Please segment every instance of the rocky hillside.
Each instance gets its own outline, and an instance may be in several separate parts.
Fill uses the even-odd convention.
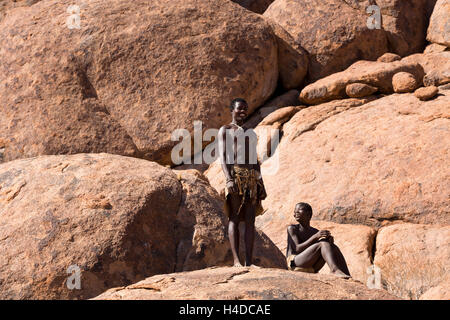
[[[0,299],[9,299],[253,299],[450,299],[450,173],[447,166],[450,155],[450,0],[373,0],[169,0],[85,0],[75,11],[70,0],[0,1],[0,252]],[[232,260],[227,233],[227,220],[223,211],[224,177],[218,162],[175,166],[170,155],[177,142],[171,137],[176,129],[194,130],[194,121],[201,120],[204,131],[230,122],[229,103],[238,96],[248,101],[250,114],[245,126],[254,128],[259,138],[258,150],[268,197],[262,203],[267,212],[256,219],[255,263],[263,268],[229,268]],[[347,261],[353,280],[333,279],[326,266],[316,275],[285,271],[286,228],[293,221],[293,206],[299,201],[313,205],[313,226],[330,230]],[[366,285],[375,267],[380,272],[381,290],[369,290]],[[81,275],[81,287],[73,289],[66,284],[74,269]],[[69,25],[74,15],[79,19],[80,25]],[[273,141],[273,149],[268,155],[263,152]],[[200,142],[200,149],[211,141]]]

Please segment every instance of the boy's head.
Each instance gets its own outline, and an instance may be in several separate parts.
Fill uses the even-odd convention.
[[[229,107],[233,117],[237,120],[239,121],[243,121],[247,116],[248,109],[248,105],[246,101],[244,99],[240,98],[235,98],[231,103]]]
[[[306,223],[310,221],[312,216],[312,209],[310,205],[307,203],[301,202],[296,204],[294,211],[294,217],[296,221],[300,223],[305,222]]]

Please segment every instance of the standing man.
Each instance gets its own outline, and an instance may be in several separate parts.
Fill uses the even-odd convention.
[[[221,127],[218,134],[219,144],[219,157],[226,180],[225,197],[225,211],[229,219],[228,231],[235,267],[242,267],[239,258],[239,222],[245,221],[245,266],[252,266],[252,261],[255,227],[254,225],[256,216],[263,213],[261,201],[266,198],[266,193],[261,174],[260,165],[257,159],[257,137],[255,132],[251,129],[245,130],[242,126],[248,114],[248,104],[244,99],[238,98],[232,101],[230,107],[232,118],[232,123]]]

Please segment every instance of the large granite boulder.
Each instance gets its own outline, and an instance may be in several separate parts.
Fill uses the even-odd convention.
[[[450,142],[449,104],[450,93],[447,87],[441,86],[437,98],[427,101],[421,101],[412,94],[394,94],[369,102],[371,99],[352,99],[338,100],[302,109],[294,114],[292,118],[282,126],[282,137],[273,156],[261,165],[268,196],[262,203],[267,212],[257,219],[257,225],[272,238],[274,233],[267,232],[268,226],[285,223],[291,215],[295,204],[301,200],[312,205],[316,219],[345,223],[379,226],[383,223],[397,220],[429,224],[437,223],[446,224],[450,222],[448,212],[450,207],[449,180],[446,168]],[[205,173],[212,186],[221,193],[224,187],[224,179],[219,166],[214,163]]]
[[[182,128],[193,131],[193,120],[203,121],[203,127],[218,127],[231,119],[227,107],[233,98],[241,97],[249,101],[250,113],[265,102],[275,90],[278,78],[278,44],[272,28],[263,17],[229,1],[217,0],[136,1],[120,0],[103,1],[97,0],[87,1],[80,5],[80,24],[78,29],[76,21],[77,11],[72,9],[73,0],[41,1],[30,7],[23,7],[10,11],[0,24],[0,97],[3,112],[0,121],[0,138],[6,142],[4,153],[4,161],[46,154],[66,154],[84,152],[104,152],[141,157],[166,164],[171,162],[170,150],[178,142],[170,140],[174,129]]]
[[[385,52],[391,51],[402,56],[422,51],[425,46],[425,40],[429,17],[435,0],[414,0],[410,1],[396,0],[381,0],[377,1],[365,0],[325,0],[275,0],[263,15],[272,18],[287,30],[310,54],[310,61],[309,78],[313,81],[336,72],[343,70],[357,60],[375,60]],[[369,29],[371,19],[376,16],[376,12],[370,10],[372,5],[377,5],[380,11],[380,28]]]
[[[126,283],[132,283],[149,275],[174,271],[176,259],[176,238],[173,232],[182,194],[181,184],[170,170],[153,162],[115,155],[99,154],[80,154],[69,156],[45,156],[8,162],[0,165],[0,244],[2,255],[0,270],[1,299],[48,299],[89,298],[110,287]],[[81,270],[81,288],[70,290],[66,285],[72,267]]]
[[[406,224],[397,224],[383,228],[379,231],[377,237],[374,264],[380,268],[381,279],[384,287],[393,294],[408,299],[428,299],[432,298],[439,299],[449,299],[448,284],[448,276],[450,272],[450,226],[428,225],[404,223]]]
[[[376,60],[379,56],[388,51],[388,44],[386,35],[384,30],[376,29],[371,30],[367,28],[367,16],[360,10],[356,10],[344,1],[334,0],[275,0],[263,15],[278,23],[291,34],[296,41],[308,51],[310,59],[310,63],[308,72],[309,78],[313,81],[344,69],[357,60],[363,59]]]
[[[432,14],[430,20],[427,33],[427,40],[431,42],[441,44],[450,47],[450,0],[437,0]]]
[[[109,288],[133,283],[155,274],[198,269],[218,265],[232,265],[232,259],[228,241],[222,199],[209,184],[206,178],[194,170],[176,172],[149,161],[116,155],[102,154],[78,154],[61,156],[47,156],[11,161],[0,165],[0,249],[2,253],[0,264],[0,298],[5,299],[55,299],[90,298]],[[285,268],[285,257],[262,232],[258,231],[255,241],[255,255],[260,266]],[[69,286],[75,273],[79,271],[80,289]]]
[[[423,51],[426,44],[426,35],[428,26],[429,18],[436,0],[411,0],[407,1],[401,0],[378,0],[374,1],[370,0],[362,1],[356,0],[344,0],[347,2],[362,2],[364,9],[372,4],[378,5],[381,10],[381,26],[385,31],[388,39],[389,47],[397,54],[404,56]]]
[[[299,41],[294,39],[292,35],[290,34],[282,27],[278,23],[267,17],[266,16],[266,21],[270,24],[277,39],[278,51],[278,59],[279,81],[282,87],[286,90],[298,88],[302,86],[307,75],[309,60],[308,52],[301,46]]]

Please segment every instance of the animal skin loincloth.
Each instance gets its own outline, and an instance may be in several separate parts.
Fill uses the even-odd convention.
[[[258,178],[258,173],[255,169],[250,169],[237,166],[233,166],[232,171],[232,176],[240,197],[241,201],[237,214],[240,215],[242,209],[244,205],[249,204],[256,206],[255,211],[255,216],[262,215],[265,211],[261,204],[261,200],[258,196],[260,188],[262,188],[261,182]],[[226,187],[225,190],[225,201],[224,210],[228,217],[230,216],[230,212],[231,208],[229,204],[229,198],[230,192]]]

